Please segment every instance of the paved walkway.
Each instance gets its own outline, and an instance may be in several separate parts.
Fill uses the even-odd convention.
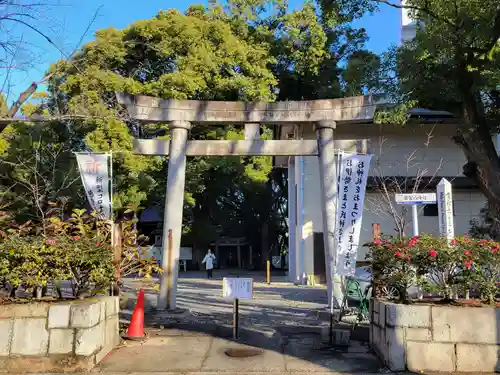
[[[222,274],[216,272],[213,280],[202,279],[200,273],[189,273],[180,278],[177,307],[183,310],[175,314],[155,311],[157,294],[152,290],[146,288],[147,307],[146,322],[149,338],[146,342],[128,342],[107,356],[95,371],[110,373],[137,372],[226,372],[232,373],[261,372],[286,373],[290,372],[369,373],[381,371],[381,365],[369,349],[366,342],[352,341],[349,347],[333,349],[323,344],[328,334],[328,322],[325,318],[326,292],[324,288],[299,287],[283,282],[270,285],[260,282],[255,283],[253,301],[240,301],[240,338],[232,341],[232,304],[222,299]],[[136,290],[146,285],[129,280],[126,294],[130,297],[129,308],[133,307]],[[263,282],[262,275],[251,273],[245,275]],[[130,316],[131,310],[124,312],[124,319]]]

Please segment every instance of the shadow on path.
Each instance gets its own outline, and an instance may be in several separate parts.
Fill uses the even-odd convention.
[[[328,321],[318,312],[318,308],[324,309],[324,304],[316,302],[325,291],[317,288],[257,285],[255,289],[255,300],[240,302],[240,337],[236,340],[232,338],[232,303],[222,300],[220,282],[210,282],[193,279],[181,279],[178,294],[178,306],[183,311],[177,314],[155,310],[157,294],[151,289],[146,289],[146,325],[150,340],[144,343],[132,343],[115,351],[98,366],[101,371],[119,372],[162,371],[270,371],[277,372],[300,371],[356,373],[363,372],[379,373],[381,365],[373,353],[369,350],[367,342],[353,341],[347,347],[331,347],[325,344],[328,338]],[[124,290],[129,299],[121,317],[125,327],[130,317],[135,301],[135,285],[129,285]],[[245,351],[256,350],[261,354],[253,357],[237,358],[228,357],[224,352],[231,348]],[[367,328],[355,330],[352,337],[367,340]],[[348,324],[342,329],[350,329]]]

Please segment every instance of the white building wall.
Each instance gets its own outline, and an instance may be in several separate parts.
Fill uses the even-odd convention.
[[[417,23],[410,17],[409,10],[405,9],[401,9],[401,42],[403,43],[411,40],[415,38],[417,29]],[[405,5],[405,0],[401,0],[401,5]]]
[[[462,176],[462,167],[466,161],[461,150],[450,140],[449,136],[437,136],[433,137],[415,134],[410,137],[405,135],[385,137],[370,137],[370,152],[374,154],[370,176],[405,176],[410,177],[419,175],[426,176],[444,176],[453,178]],[[319,168],[317,157],[304,157],[304,197],[303,224],[299,219],[297,225],[297,235],[303,239],[304,253],[304,271],[307,275],[314,273],[314,243],[313,232],[323,232]],[[395,224],[391,209],[402,211],[403,207],[395,205],[391,194],[392,205],[387,201],[386,197],[376,192],[368,192],[365,199],[365,210],[363,216],[360,244],[372,241],[372,223],[379,223],[383,234],[395,234]],[[468,231],[472,219],[478,216],[485,203],[485,198],[478,190],[466,191],[454,189],[455,225],[455,233],[460,234]],[[438,216],[428,216],[431,212],[427,212],[421,207],[419,211],[419,228],[421,233],[438,234]],[[411,216],[410,207],[407,207],[406,222],[406,234],[411,234]],[[358,254],[358,261],[363,261],[366,257],[367,249],[362,247]],[[300,167],[296,172],[296,180],[298,187],[297,196],[300,196]],[[301,207],[297,206],[297,213],[300,218]],[[315,137],[312,132],[307,138]],[[297,156],[296,167],[300,164]],[[301,247],[298,240],[296,246]]]
[[[429,138],[428,136],[415,134],[410,137],[374,137],[370,138],[371,145],[370,150],[374,155],[371,167],[370,176],[430,176],[435,175],[442,176],[455,177],[462,176],[462,167],[466,163],[466,159],[462,151],[453,142],[448,136],[437,136]]]

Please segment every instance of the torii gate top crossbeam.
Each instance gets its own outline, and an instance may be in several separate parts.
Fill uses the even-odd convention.
[[[167,100],[145,96],[137,96],[121,93],[116,93],[117,99],[120,104],[125,105],[131,118],[144,122],[157,122],[188,121],[192,123],[263,123],[267,124],[298,123],[326,121],[348,122],[352,121],[359,122],[372,121],[376,107],[373,96],[362,96],[336,99],[301,101],[267,102],[237,102],[215,101],[179,100]]]

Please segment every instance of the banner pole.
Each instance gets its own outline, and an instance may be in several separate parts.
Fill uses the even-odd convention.
[[[114,223],[114,213],[113,208],[114,192],[113,173],[113,155],[111,151],[109,154],[109,158],[110,184],[110,213],[111,219]]]
[[[334,247],[332,263],[332,278],[332,292],[330,298],[330,317],[329,322],[330,326],[329,339],[329,344],[333,345],[334,341],[334,337],[333,333],[335,321],[334,316],[334,295],[335,279],[336,271],[337,249],[337,228],[338,216],[339,198],[338,200],[340,189],[339,191],[342,170],[341,166],[342,155],[343,151],[339,148],[337,155],[337,161],[336,159],[337,167],[337,193],[337,200],[335,208],[334,235]],[[341,309],[339,312],[339,321],[340,319]]]
[[[109,185],[110,193],[110,214],[112,226],[111,227],[111,244],[113,248],[114,246],[115,237],[114,234],[114,219],[113,204],[114,194],[113,196],[114,191],[113,186],[113,166],[112,151],[110,151],[109,154],[109,177],[110,181]]]

